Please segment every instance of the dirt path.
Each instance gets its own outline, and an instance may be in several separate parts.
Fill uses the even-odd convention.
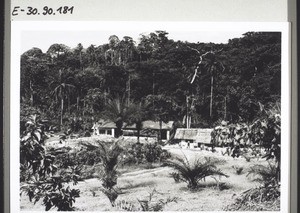
[[[141,170],[132,172],[128,172],[121,175],[120,178],[130,177],[134,176],[151,175],[156,175],[158,173],[166,171],[170,171],[172,169],[167,167],[162,167],[162,168],[146,169]]]

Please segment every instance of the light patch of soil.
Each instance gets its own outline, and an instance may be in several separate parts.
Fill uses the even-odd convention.
[[[121,193],[116,201],[126,201],[131,203],[135,206],[139,206],[138,200],[147,200],[150,192],[155,188],[159,193],[154,195],[153,200],[172,198],[177,197],[177,202],[168,203],[164,208],[165,211],[221,211],[226,206],[232,203],[236,197],[242,192],[251,188],[258,186],[258,183],[252,181],[252,177],[247,176],[250,166],[257,164],[268,164],[265,160],[252,159],[249,163],[243,158],[234,159],[228,156],[223,156],[219,153],[214,153],[207,151],[196,151],[185,149],[170,148],[169,151],[174,155],[185,155],[190,159],[201,157],[212,157],[224,160],[224,163],[218,166],[225,174],[230,176],[228,178],[222,177],[219,182],[225,184],[225,188],[220,190],[215,179],[209,177],[201,183],[201,187],[194,191],[187,190],[187,184],[183,182],[176,183],[170,175],[173,169],[168,167],[162,167],[151,169],[147,169],[135,170],[131,172],[126,172],[119,177],[117,186]],[[100,179],[88,179],[84,181],[80,181],[77,185],[71,187],[80,189],[80,197],[76,199],[75,205],[78,211],[117,211],[111,205],[107,197],[100,191],[101,183]],[[30,203],[27,196],[21,195],[21,210],[33,210],[42,211],[44,208],[41,201],[34,205]],[[238,175],[232,166],[243,166],[243,172]]]

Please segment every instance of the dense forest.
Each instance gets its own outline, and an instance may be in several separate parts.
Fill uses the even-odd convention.
[[[43,118],[51,121],[58,128],[71,126],[74,131],[90,129],[94,122],[101,118],[109,117],[108,106],[112,106],[113,101],[124,107],[135,106],[131,117],[123,121],[128,123],[133,116],[135,121],[149,119],[163,121],[176,121],[181,125],[189,127],[211,127],[222,120],[226,120],[230,122],[251,122],[256,118],[261,105],[270,106],[280,102],[281,82],[281,32],[247,32],[240,38],[230,39],[227,44],[199,43],[176,41],[168,38],[168,33],[164,31],[156,31],[149,34],[140,36],[139,41],[134,41],[131,37],[125,36],[121,39],[114,35],[109,37],[107,43],[99,46],[91,45],[86,49],[79,43],[74,49],[62,44],[52,44],[46,53],[35,47],[21,54],[21,123],[27,115],[40,114]]]

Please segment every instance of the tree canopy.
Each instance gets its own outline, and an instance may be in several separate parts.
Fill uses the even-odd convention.
[[[241,120],[246,121],[253,121],[257,116],[259,109],[259,104],[270,105],[280,101],[281,85],[281,32],[247,32],[240,38],[231,38],[227,44],[199,43],[176,41],[168,38],[168,33],[164,31],[156,31],[145,35],[141,35],[138,43],[130,37],[125,35],[122,39],[115,35],[110,36],[105,44],[99,46],[91,45],[85,49],[80,43],[73,49],[63,44],[52,44],[45,54],[38,48],[32,48],[21,55],[21,116],[33,111],[40,114],[58,124],[64,124],[74,117],[85,119],[89,122],[103,117],[109,105],[114,98],[122,97],[127,107],[133,103],[145,103],[145,114],[149,114],[151,118],[165,121],[172,120],[187,123],[192,127],[210,126],[221,119],[235,122]]]

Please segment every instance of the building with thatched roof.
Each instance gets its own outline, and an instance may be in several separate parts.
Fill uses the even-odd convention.
[[[211,131],[212,133],[213,129],[208,129],[192,128],[188,129],[184,128],[177,128],[175,134],[174,139],[180,140],[181,141],[190,142],[198,144],[197,146],[199,146],[202,144],[211,144]]]
[[[141,136],[151,137],[155,137],[161,129],[161,139],[164,140],[169,140],[170,136],[170,132],[173,126],[174,121],[170,121],[166,123],[165,122],[161,122],[161,123],[157,121],[148,120],[143,122],[142,123]],[[93,135],[108,135],[114,137],[116,126],[114,122],[109,121],[101,119],[93,125],[92,129],[93,131]],[[130,136],[135,136],[137,131],[136,124],[131,125],[127,125],[126,122],[123,126],[123,130],[125,135]]]

